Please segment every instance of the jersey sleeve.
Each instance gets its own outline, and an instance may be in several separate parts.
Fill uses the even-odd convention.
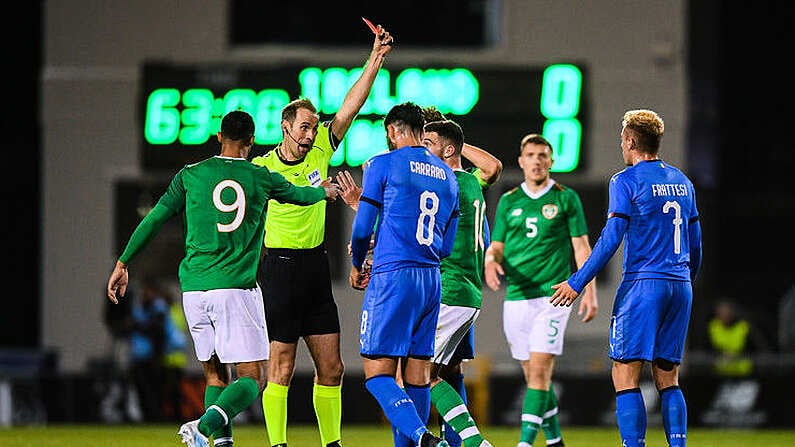
[[[271,179],[271,198],[283,203],[290,203],[298,205],[311,205],[325,199],[326,194],[324,187],[300,186],[294,185],[288,181],[280,174],[276,172],[269,171]]]
[[[628,228],[630,211],[622,207],[623,204],[631,204],[626,185],[615,176],[611,180],[609,186],[609,213],[608,218],[599,238],[594,245],[592,252],[584,264],[568,280],[570,286],[577,292],[581,292],[584,288],[604,267],[619,247]],[[621,213],[615,210],[622,210]]]
[[[481,175],[482,171],[480,168],[474,167],[466,171],[475,176],[475,177],[480,187],[485,190],[486,189],[490,186],[486,181],[482,179]]]
[[[384,176],[386,171],[382,166],[383,158],[376,157],[367,162],[366,169],[363,169],[362,192],[358,209],[353,222],[351,239],[352,261],[354,266],[361,267],[367,254],[371,236],[383,203],[383,195],[385,183]]]
[[[505,216],[507,204],[506,196],[504,194],[498,202],[497,208],[495,213],[494,224],[490,237],[491,241],[505,242],[504,241],[506,229],[506,225]]]
[[[323,122],[318,128],[318,134],[316,140],[316,144],[322,145],[328,148],[331,152],[335,152],[341,140],[336,137],[333,133],[332,129],[332,125],[333,119],[332,120]]]
[[[386,184],[385,176],[388,171],[387,160],[385,157],[373,157],[366,163],[366,167],[363,171],[362,188],[361,200],[367,201],[380,208],[383,203],[383,196]]]
[[[351,261],[354,266],[361,268],[368,252],[371,238],[373,231],[380,209],[371,203],[363,200],[359,205],[352,227],[351,244]]]
[[[626,178],[620,175],[621,173],[612,176],[609,185],[609,193],[608,218],[615,214],[618,215],[623,216],[628,219],[632,211],[632,202],[631,187],[627,183]]]
[[[445,229],[444,237],[440,253],[440,258],[447,258],[452,252],[454,247],[455,237],[457,231],[458,225],[459,211],[457,206],[453,211]],[[457,198],[455,203],[458,203]]]
[[[689,264],[691,281],[694,281],[700,268],[702,257],[702,232],[699,219],[699,215],[696,204],[695,190],[691,183],[689,186],[690,190],[692,207],[691,213],[688,220],[689,240],[689,249],[690,257]]]
[[[122,253],[119,259],[123,263],[127,264],[134,259],[137,254],[150,242],[168,220],[184,208],[185,200],[185,191],[182,179],[183,169],[178,172],[172,180],[166,191],[153,208],[138,225],[131,236]]]

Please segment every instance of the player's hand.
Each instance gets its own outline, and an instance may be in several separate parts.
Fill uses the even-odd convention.
[[[555,306],[571,306],[575,299],[580,295],[565,281],[560,283],[553,285],[552,288],[554,291],[549,302]]]
[[[118,260],[109,278],[107,286],[107,295],[109,300],[115,304],[118,304],[118,299],[126,295],[126,291],[129,280],[127,266]]]
[[[349,280],[351,287],[357,290],[365,290],[370,280],[370,267],[368,267],[366,262],[362,269],[352,266],[349,276]]]
[[[484,274],[487,285],[494,291],[497,291],[501,285],[500,276],[504,276],[504,269],[500,264],[493,260],[490,260],[484,263]]]
[[[339,172],[336,176],[336,180],[341,189],[340,195],[345,203],[355,211],[358,209],[359,202],[362,192],[362,188],[358,186],[348,170]]]
[[[324,187],[326,194],[326,200],[334,202],[340,194],[341,190],[340,186],[332,182],[331,176],[322,181],[320,186]]]
[[[578,315],[582,316],[581,322],[589,322],[598,314],[598,302],[595,287],[592,285],[587,287],[582,296],[578,310]]]

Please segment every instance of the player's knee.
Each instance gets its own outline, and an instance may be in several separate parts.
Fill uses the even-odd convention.
[[[653,377],[657,390],[662,390],[674,386],[678,386],[678,364],[668,361],[660,359],[656,359],[653,363]]]
[[[677,364],[673,362],[663,359],[655,359],[653,363],[653,365],[663,371],[668,372],[672,372],[674,368],[675,368]]]

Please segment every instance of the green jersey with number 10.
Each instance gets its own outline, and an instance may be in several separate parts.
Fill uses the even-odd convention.
[[[442,284],[442,303],[448,305],[482,308],[482,275],[484,264],[485,243],[484,238],[486,207],[483,191],[485,183],[480,180],[478,169],[471,173],[463,170],[456,170],[455,174],[459,187],[459,212],[458,225],[452,252],[450,256],[443,259],[441,264]]]

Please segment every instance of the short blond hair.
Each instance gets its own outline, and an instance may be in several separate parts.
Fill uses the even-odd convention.
[[[655,155],[659,150],[660,144],[664,131],[664,122],[660,116],[654,111],[646,109],[627,110],[623,116],[622,127],[632,130],[638,135],[638,141],[641,151]]]

